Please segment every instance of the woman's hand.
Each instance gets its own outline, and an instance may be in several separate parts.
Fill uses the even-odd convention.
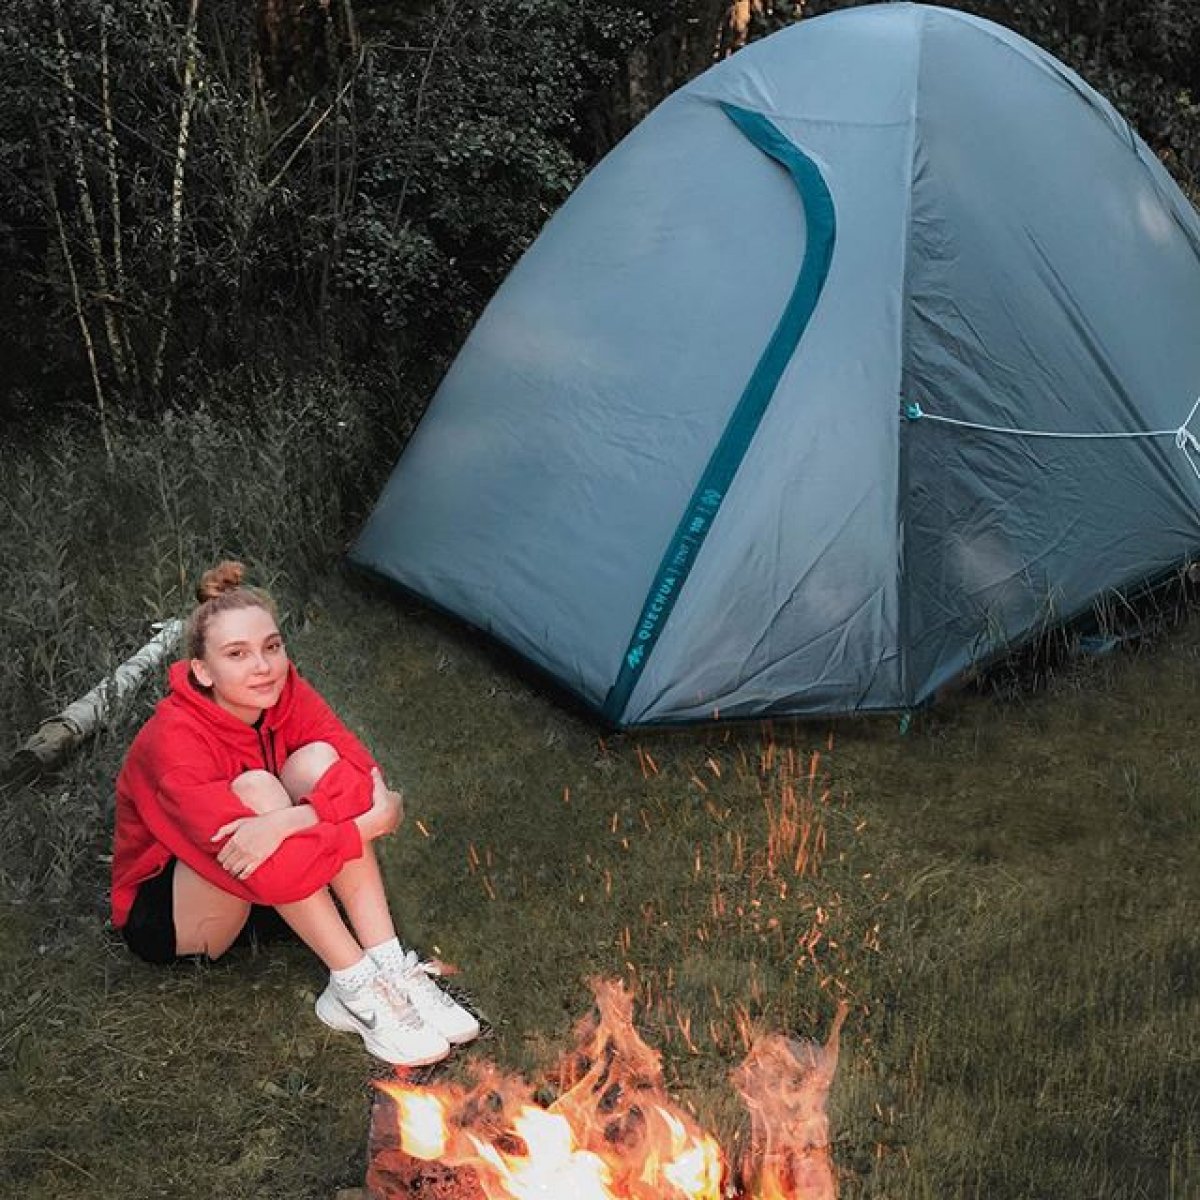
[[[373,791],[371,809],[354,819],[364,842],[372,841],[379,837],[388,835],[396,830],[404,818],[404,808],[402,794],[388,788],[378,768],[372,768]]]
[[[227,839],[216,856],[219,864],[235,878],[246,879],[268,858],[275,852],[283,841],[294,832],[293,810],[284,808],[259,815],[235,819],[220,828],[213,836],[212,841]]]

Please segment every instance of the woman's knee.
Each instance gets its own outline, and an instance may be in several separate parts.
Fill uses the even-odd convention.
[[[234,779],[231,784],[232,789],[247,807],[260,814],[288,807],[292,804],[292,799],[282,782],[268,771],[256,769],[245,772]]]
[[[339,760],[339,755],[329,742],[315,741],[298,748],[289,755],[280,773],[279,780],[294,802],[306,796],[330,767]]]

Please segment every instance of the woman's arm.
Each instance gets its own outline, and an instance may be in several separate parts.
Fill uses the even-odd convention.
[[[265,861],[273,855],[287,838],[319,824],[317,813],[310,804],[300,804],[258,815],[236,818],[222,826],[213,836],[212,842],[222,842],[216,859],[224,869],[240,878],[247,878]],[[393,832],[403,818],[403,802],[400,794],[387,788],[376,766],[372,771],[372,805],[366,812],[353,819],[364,843]]]
[[[216,859],[224,869],[242,878],[247,876],[273,854],[287,838],[318,825],[320,820],[310,804],[288,806],[265,813],[236,818],[226,823],[214,833],[211,840],[220,844]]]
[[[243,804],[226,781],[205,778],[202,770],[190,765],[166,772],[149,795],[143,795],[137,806],[150,833],[174,855],[213,884],[252,903],[275,905],[303,899],[331,881],[346,863],[362,855],[363,833],[354,820],[335,824],[319,822],[290,834],[269,856],[259,862],[249,878],[237,878],[218,860],[222,847],[212,838],[225,824],[258,816]]]
[[[392,834],[404,820],[405,812],[402,793],[388,788],[379,769],[375,766],[372,770],[372,805],[368,812],[354,819],[364,843]]]

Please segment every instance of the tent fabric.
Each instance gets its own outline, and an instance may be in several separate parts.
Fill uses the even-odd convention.
[[[666,100],[591,172],[509,275],[462,348],[351,551],[352,561],[501,639],[617,725],[913,708],[964,671],[1118,590],[1171,570],[1200,546],[1200,483],[1187,441],[1146,434],[1179,428],[1200,391],[1200,218],[1146,146],[1106,100],[1053,58],[1002,27],[952,10],[885,3],[809,19],[742,50]]]
[[[603,714],[615,721],[625,709],[639,674],[664,627],[763,414],[817,304],[826,279],[835,242],[836,221],[831,197],[817,166],[761,115],[725,104],[724,111],[753,143],[783,165],[792,177],[803,199],[808,231],[803,263],[790,299],[697,485],[661,562],[617,676],[603,704]]]

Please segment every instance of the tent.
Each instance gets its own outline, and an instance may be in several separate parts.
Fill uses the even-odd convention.
[[[505,280],[452,366],[351,552],[352,561],[500,639],[617,725],[914,708],[969,668],[1090,607],[1101,597],[1173,571],[1200,548],[1200,416],[1200,218],[1151,152],[1110,104],[1054,58],[1002,27],[946,8],[884,3],[806,20],[740,51],[665,100],[590,173]]]

